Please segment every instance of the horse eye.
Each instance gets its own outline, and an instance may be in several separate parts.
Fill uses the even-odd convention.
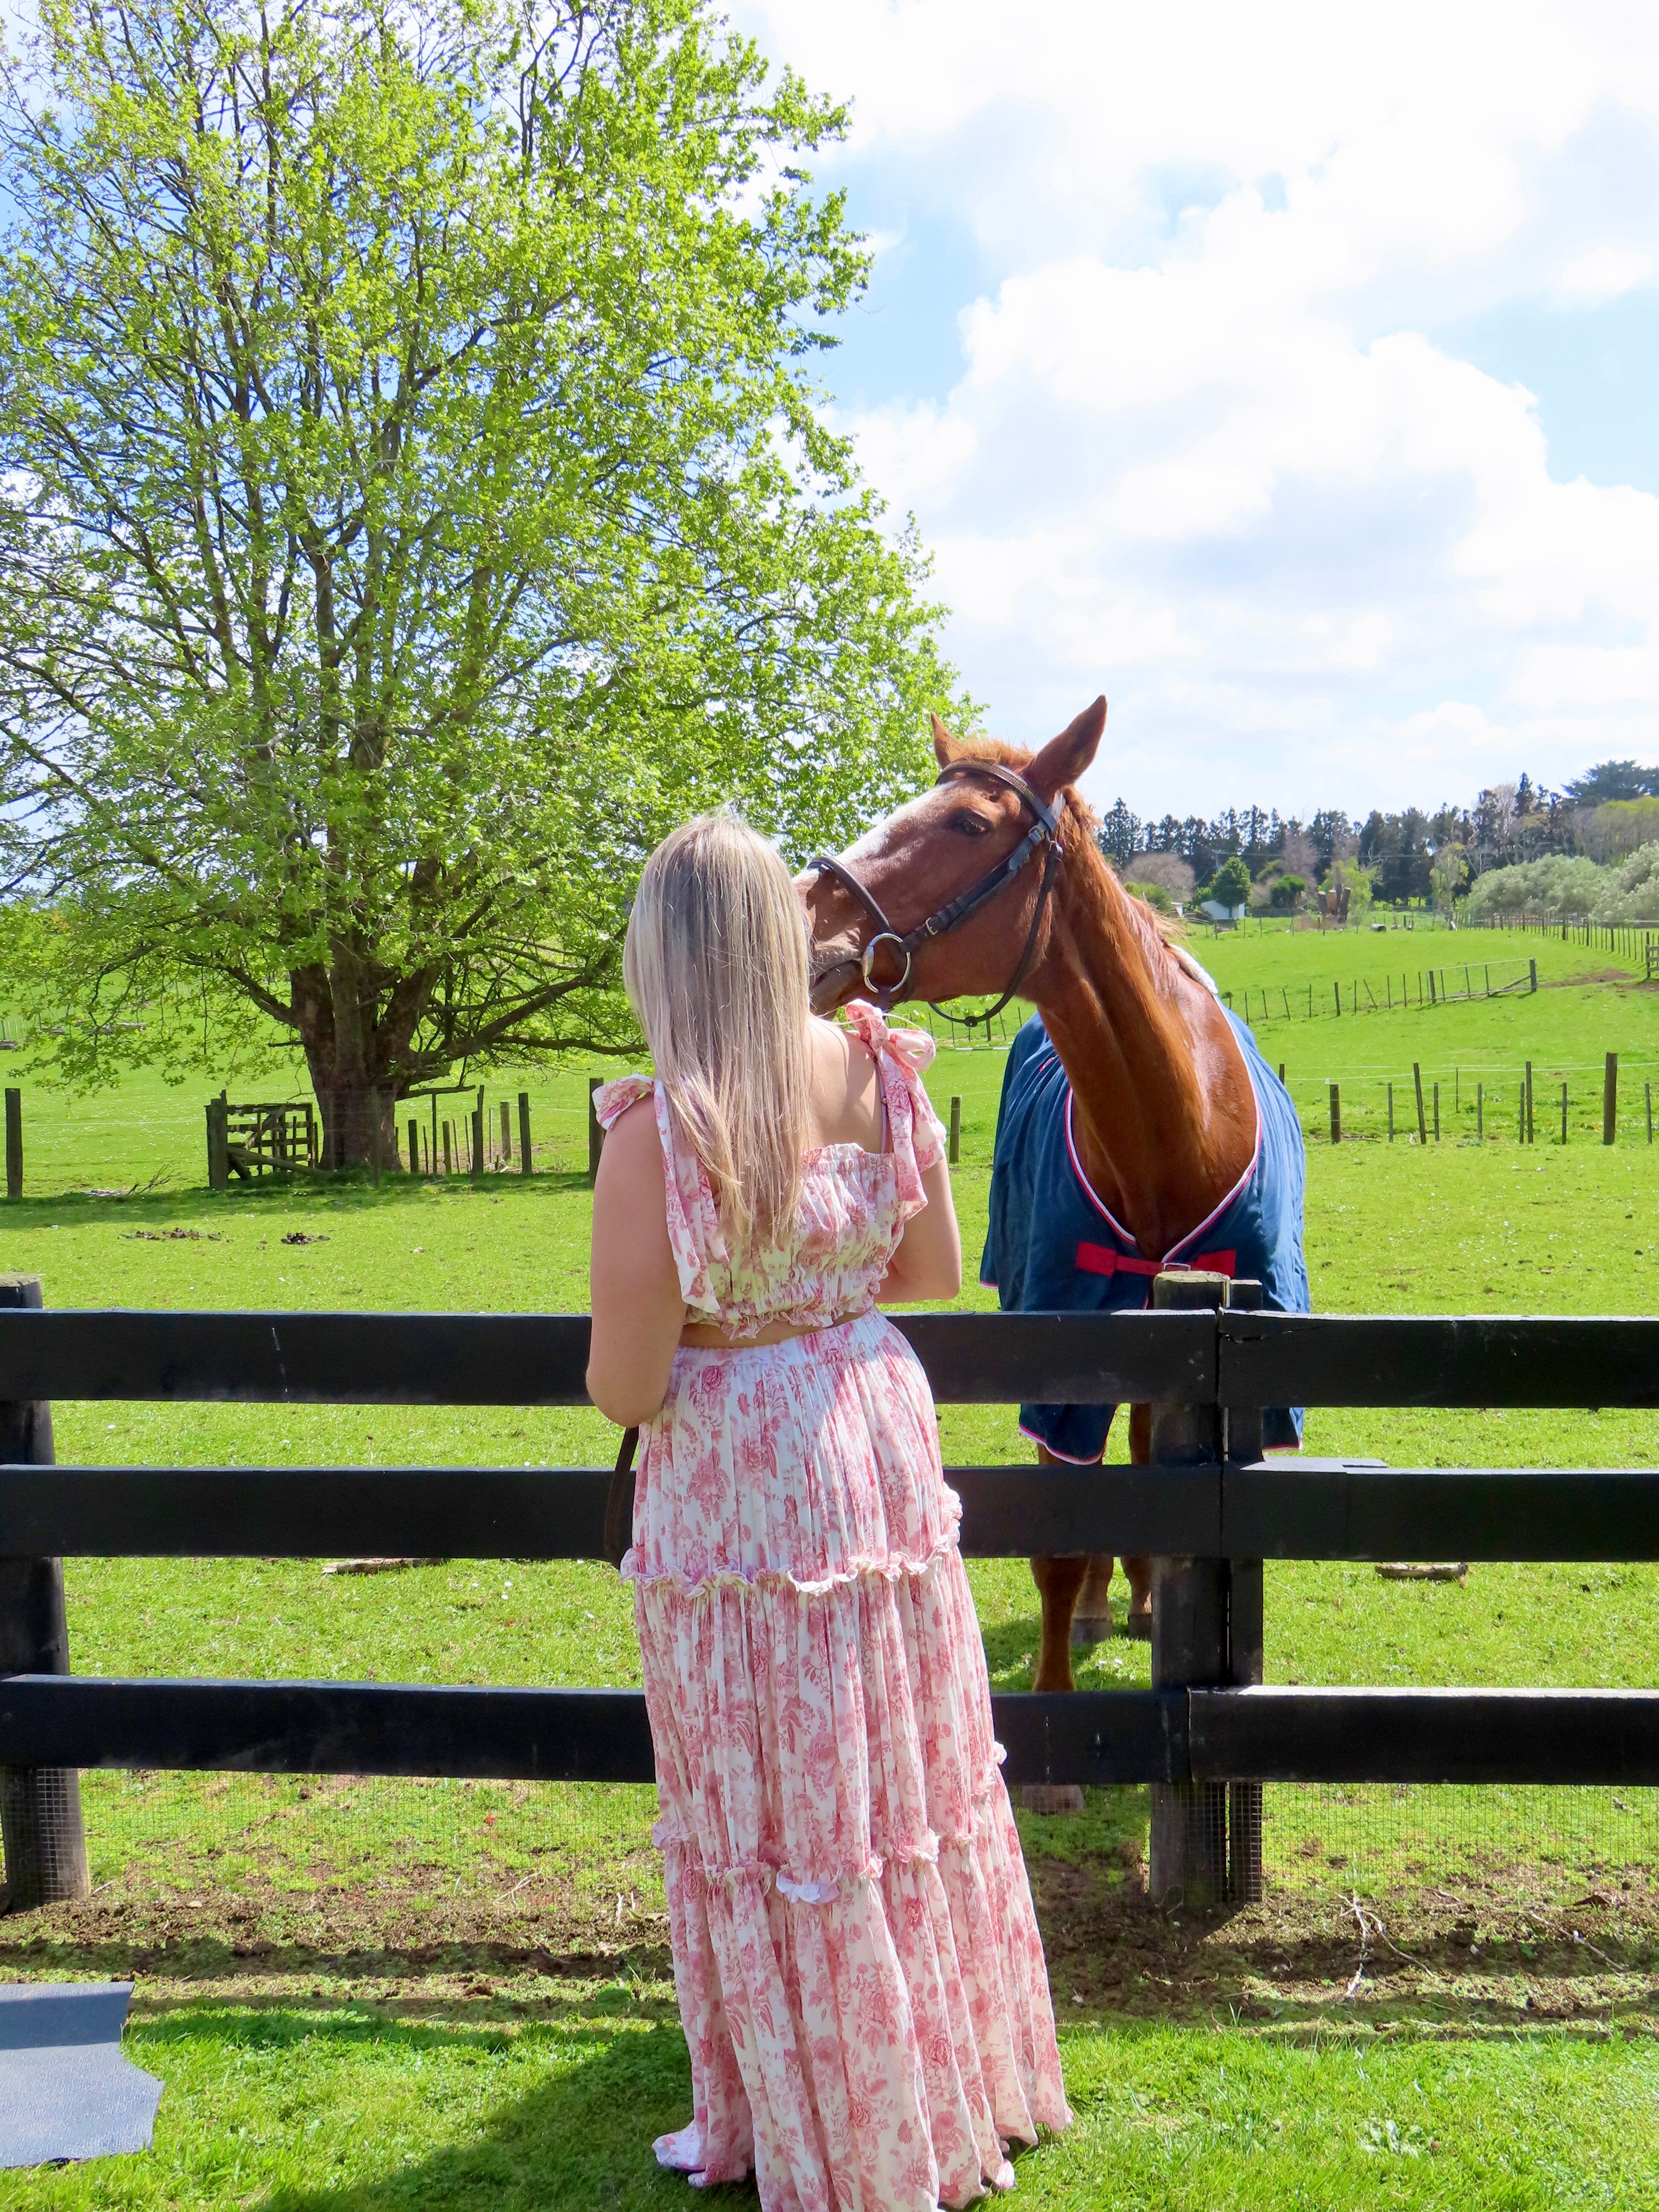
[[[950,826],[955,833],[966,836],[981,836],[988,834],[992,825],[971,810],[962,810],[953,813],[950,818]]]

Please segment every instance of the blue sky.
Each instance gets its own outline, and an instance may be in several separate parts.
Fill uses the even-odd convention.
[[[878,249],[872,285],[824,366],[835,412],[897,513],[915,512],[952,616],[947,643],[993,729],[1037,741],[1103,689],[1112,716],[1091,795],[1158,813],[1255,799],[1292,811],[1457,799],[1522,770],[1553,784],[1608,754],[1659,757],[1659,10],[1465,1],[1340,10],[1315,5],[1050,6],[1018,21],[976,0],[764,0],[736,12],[769,53],[856,106],[852,139],[818,164]]]

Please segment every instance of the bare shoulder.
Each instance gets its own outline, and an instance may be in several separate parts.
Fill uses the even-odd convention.
[[[872,1149],[878,1147],[879,1093],[875,1059],[861,1039],[845,1027],[813,1018],[809,1030],[812,1109],[822,1142],[854,1142]]]
[[[635,1185],[642,1176],[648,1190],[653,1176],[659,1184],[662,1177],[661,1152],[653,1097],[645,1096],[627,1108],[612,1124],[606,1134],[601,1160],[601,1173],[610,1167],[608,1181],[616,1182],[619,1170],[625,1172],[629,1183]]]

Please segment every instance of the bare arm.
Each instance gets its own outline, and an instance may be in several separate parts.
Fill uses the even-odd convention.
[[[610,1130],[603,1150],[594,1189],[591,1263],[592,1340],[586,1382],[592,1401],[607,1418],[623,1427],[635,1425],[653,1417],[662,1404],[686,1310],[667,1232],[664,1163],[653,1102],[646,1098],[628,1109]]]
[[[961,1243],[946,1162],[942,1158],[922,1175],[927,1206],[910,1218],[876,1295],[879,1303],[955,1298],[962,1288]]]

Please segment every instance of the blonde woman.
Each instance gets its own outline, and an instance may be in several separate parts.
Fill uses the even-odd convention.
[[[756,2177],[766,2212],[929,2212],[1012,2184],[1007,2142],[1068,2124],[1044,1960],[992,1731],[987,1672],[924,1372],[877,1304],[957,1294],[961,1256],[939,1126],[921,1080],[933,1042],[854,1005],[843,1028],[810,1017],[805,925],[785,866],[759,836],[726,814],[692,821],[664,842],[645,867],[628,932],[624,977],[658,1071],[605,1085],[597,1108],[608,1133],[594,1194],[590,1394],[611,1420],[641,1430],[630,1577],[655,1753],[677,1989],[693,2069],[693,2119],[655,2145],[659,2160],[702,2184]]]

